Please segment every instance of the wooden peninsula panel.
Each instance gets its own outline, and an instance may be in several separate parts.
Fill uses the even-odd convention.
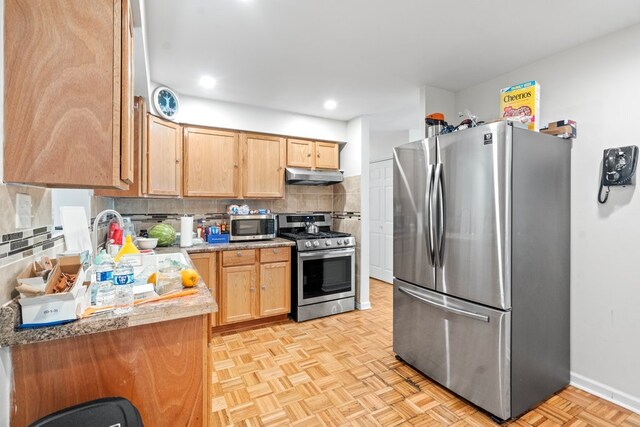
[[[13,397],[11,426],[24,426],[39,418],[63,408],[102,397],[119,396],[129,399],[139,410],[145,425],[154,426],[167,425],[198,426],[207,424],[209,393],[207,377],[208,373],[207,315],[185,318],[106,332],[15,347],[12,351],[15,385]]]

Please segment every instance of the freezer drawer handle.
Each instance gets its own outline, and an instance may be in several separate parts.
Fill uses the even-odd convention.
[[[476,320],[487,322],[489,322],[489,317],[484,315],[455,308],[440,304],[422,297],[418,294],[408,289],[402,287],[398,287],[399,291],[405,294],[421,301],[422,302],[448,312],[459,315],[464,316]]]

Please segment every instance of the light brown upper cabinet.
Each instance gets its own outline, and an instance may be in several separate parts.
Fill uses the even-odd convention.
[[[314,141],[288,138],[287,141],[287,166],[314,169],[339,169],[339,144],[330,142]]]
[[[315,156],[314,155],[314,142],[312,141],[295,139],[287,139],[287,166],[294,167],[309,168],[313,168]]]
[[[148,114],[147,119],[147,183],[149,196],[180,196],[182,184],[182,130],[179,124]]]
[[[184,196],[205,197],[219,197],[236,198],[240,196],[239,145],[239,133],[199,127],[184,127]]]
[[[284,138],[275,136],[241,133],[241,145],[243,161],[243,197],[248,198],[284,198],[284,169],[286,161],[286,143]]]
[[[315,162],[315,168],[320,169],[339,169],[339,144],[335,143],[315,141],[315,146],[316,153]]]
[[[145,196],[147,192],[146,155],[147,132],[146,119],[146,104],[144,98],[140,97],[135,97],[134,104],[133,146],[134,150],[133,155],[133,183],[129,185],[129,190],[118,190],[96,189],[94,194],[98,196],[115,197],[141,197]]]
[[[95,188],[126,188],[133,179],[133,95],[133,52],[131,15],[129,0],[61,0],[44,2],[37,0],[5,0],[4,5],[4,181],[56,187]]]

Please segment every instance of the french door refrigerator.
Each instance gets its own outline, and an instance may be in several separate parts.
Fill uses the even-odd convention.
[[[394,233],[393,348],[398,357],[465,399],[503,420],[518,416],[569,383],[570,181],[570,142],[556,137],[516,128],[505,122],[496,122],[399,146],[394,149]]]

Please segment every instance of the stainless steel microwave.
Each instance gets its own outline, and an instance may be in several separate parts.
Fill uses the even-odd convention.
[[[245,241],[271,239],[277,237],[277,215],[271,214],[251,214],[249,215],[229,215],[229,223],[230,241]]]

